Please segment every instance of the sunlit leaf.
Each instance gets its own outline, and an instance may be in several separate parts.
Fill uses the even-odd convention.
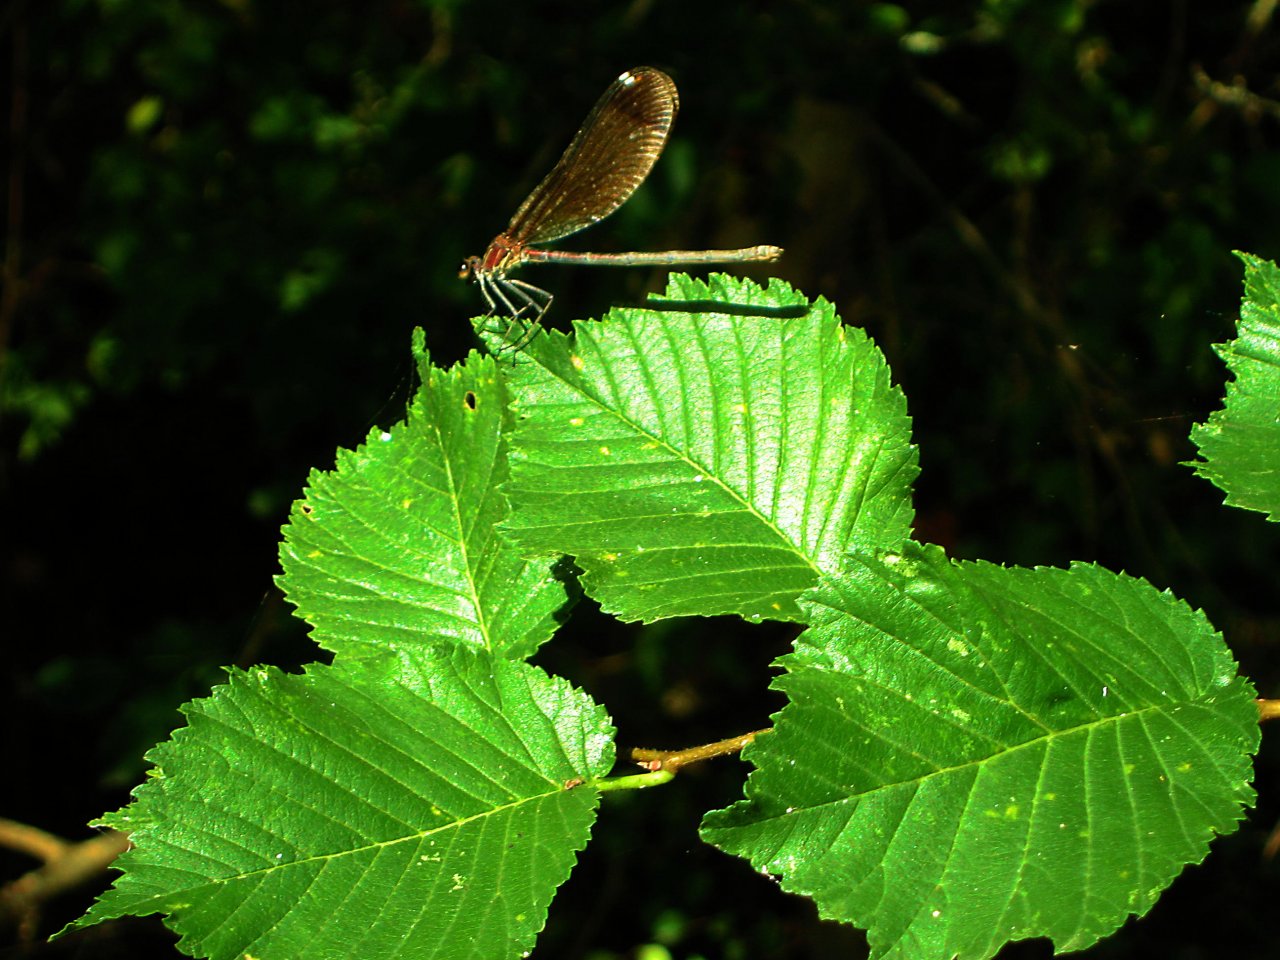
[[[1226,492],[1228,504],[1265,513],[1272,520],[1280,519],[1280,271],[1274,263],[1248,254],[1239,254],[1245,265],[1245,291],[1235,340],[1215,347],[1235,379],[1227,383],[1225,407],[1211,414],[1207,422],[1194,426],[1191,435],[1203,459],[1192,464],[1198,473]]]
[[[600,793],[589,783],[566,789],[566,784],[603,776],[613,763],[609,718],[581,692],[529,665],[462,648],[406,647],[402,654],[351,660],[293,677],[271,669],[232,673],[229,683],[184,708],[189,724],[149,754],[156,767],[131,804],[100,822],[130,832],[135,848],[117,861],[124,873],[77,926],[130,914],[163,913],[187,953],[216,959],[254,957],[258,960],[417,957],[497,960],[525,955],[545,921],[547,905],[587,840]]]
[[[1141,581],[1086,565],[1060,569],[1007,569],[987,564],[953,564],[936,548],[910,548],[881,562],[861,561],[808,595],[811,626],[779,664],[787,670],[774,684],[790,698],[770,735],[760,737],[744,754],[758,767],[748,779],[746,800],[705,817],[703,838],[779,877],[785,889],[813,897],[823,915],[866,928],[874,956],[919,960],[991,957],[1008,941],[1049,936],[1059,950],[1079,950],[1115,930],[1131,914],[1143,914],[1184,866],[1202,860],[1214,834],[1233,831],[1252,795],[1250,757],[1259,740],[1257,710],[1228,650],[1201,614]]]
[[[404,423],[373,433],[357,451],[341,451],[334,471],[313,471],[304,498],[295,504],[281,549],[282,587],[326,648],[342,653],[377,651],[397,643],[445,640],[491,649],[514,659],[527,656],[555,630],[555,614],[567,605],[566,578],[553,567],[553,560],[527,561],[495,530],[507,510],[500,488],[507,474],[505,439],[507,398],[493,359],[473,354],[466,363],[447,371],[430,366],[418,333],[416,345],[422,382]]]
[[[528,552],[567,552],[584,571],[583,587],[609,611],[627,619],[734,613],[750,619],[799,619],[795,598],[823,574],[837,571],[847,551],[896,545],[908,532],[912,514],[910,493],[918,467],[903,396],[891,383],[884,358],[862,331],[841,325],[827,301],[812,302],[776,280],[768,288],[716,275],[708,284],[677,276],[648,309],[613,310],[603,322],[574,324],[574,336],[538,334],[516,355],[511,372],[517,428],[512,441],[511,514],[503,528]]]

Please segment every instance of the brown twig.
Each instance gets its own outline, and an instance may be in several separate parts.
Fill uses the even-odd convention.
[[[1280,824],[1272,828],[1272,830],[1263,846],[1261,853],[1262,858],[1266,860],[1273,859],[1280,850]]]
[[[686,764],[721,756],[730,755],[740,751],[760,735],[771,732],[771,727],[712,743],[674,751],[666,751],[642,748],[633,748],[630,754],[631,759],[641,767],[652,772],[663,770],[674,772]]]
[[[1255,123],[1260,116],[1269,116],[1274,119],[1280,119],[1280,102],[1263,97],[1251,91],[1243,77],[1235,77],[1229,84],[1211,78],[1199,65],[1192,67],[1192,78],[1196,88],[1206,99],[1216,105],[1236,111],[1249,121]]]
[[[19,941],[30,941],[36,935],[41,904],[62,892],[97,877],[129,846],[128,835],[115,831],[106,831],[80,842],[71,842],[28,825],[0,818],[0,845],[26,853],[42,861],[42,865],[0,889],[0,926],[12,924],[17,927]]]

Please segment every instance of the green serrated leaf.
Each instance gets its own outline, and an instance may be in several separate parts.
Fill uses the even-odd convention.
[[[855,559],[846,574],[809,593],[811,626],[779,664],[788,671],[775,682],[790,698],[771,735],[759,738],[744,754],[755,763],[743,801],[705,817],[702,834],[709,842],[779,876],[785,889],[814,897],[822,915],[866,927],[874,956],[920,960],[991,957],[1009,940],[1049,936],[1059,951],[1082,949],[1148,909],[1185,864],[1202,860],[1213,835],[1232,831],[1252,797],[1250,757],[1259,741],[1257,710],[1226,646],[1201,614],[1141,581],[1088,565],[1059,569],[1008,569],[983,563],[950,564],[938,548],[912,546],[880,563]]]
[[[590,782],[569,790],[565,782],[602,777],[613,763],[612,728],[606,714],[583,693],[533,667],[462,647],[412,647],[395,654],[312,668],[300,677],[265,668],[231,673],[230,682],[184,708],[189,724],[149,754],[156,767],[131,804],[100,823],[130,832],[134,848],[116,862],[125,873],[76,926],[131,914],[164,913],[187,953],[219,959],[253,956],[258,960],[407,957],[490,960],[526,955],[545,920],[547,905],[587,840],[600,794]]]
[[[1280,272],[1275,263],[1247,254],[1238,253],[1245,265],[1245,291],[1235,340],[1215,347],[1235,379],[1227,383],[1224,408],[1211,414],[1207,422],[1194,426],[1190,435],[1204,460],[1191,462],[1197,473],[1226,492],[1226,504],[1265,513],[1271,521],[1280,519]]]
[[[508,427],[507,396],[493,359],[473,353],[464,364],[445,371],[430,365],[418,330],[414,341],[422,381],[406,421],[385,432],[376,430],[355,452],[340,451],[335,471],[312,471],[305,497],[295,504],[281,544],[282,588],[304,618],[315,626],[318,643],[339,654],[378,652],[399,643],[447,641],[485,648],[514,659],[528,657],[555,629],[557,613],[567,607],[566,577],[548,559],[532,562],[521,557],[494,528],[507,512],[499,487],[508,473],[504,432]]]
[[[824,300],[813,303],[777,280],[767,288],[717,275],[706,283],[678,275],[650,309],[613,310],[604,322],[575,324],[573,337],[538,333],[510,369],[517,428],[512,441],[511,514],[504,527],[527,552],[568,552],[584,571],[583,586],[608,611],[628,620],[733,613],[752,619],[800,619],[796,596],[841,565],[847,550],[895,548],[908,533],[911,516],[910,488],[918,469],[903,395],[890,381],[884,358],[862,331],[842,326]]]

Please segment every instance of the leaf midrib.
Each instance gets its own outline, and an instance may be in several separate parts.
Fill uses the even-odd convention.
[[[321,854],[316,854],[223,877],[207,877],[208,883],[217,885],[231,883],[278,871],[302,866],[320,861],[335,860],[373,850],[389,848],[401,843],[414,842],[452,830],[457,829],[479,820],[512,810],[532,801],[547,798],[564,791],[564,786],[557,785],[555,789],[515,800],[448,823],[440,826],[385,840],[370,842],[344,850]],[[575,789],[586,792],[591,791],[590,785],[584,784]]]

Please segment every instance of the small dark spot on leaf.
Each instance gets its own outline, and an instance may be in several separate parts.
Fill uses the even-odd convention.
[[[477,406],[477,398],[473,391],[467,391],[464,397],[464,403],[468,409],[475,410]]]

